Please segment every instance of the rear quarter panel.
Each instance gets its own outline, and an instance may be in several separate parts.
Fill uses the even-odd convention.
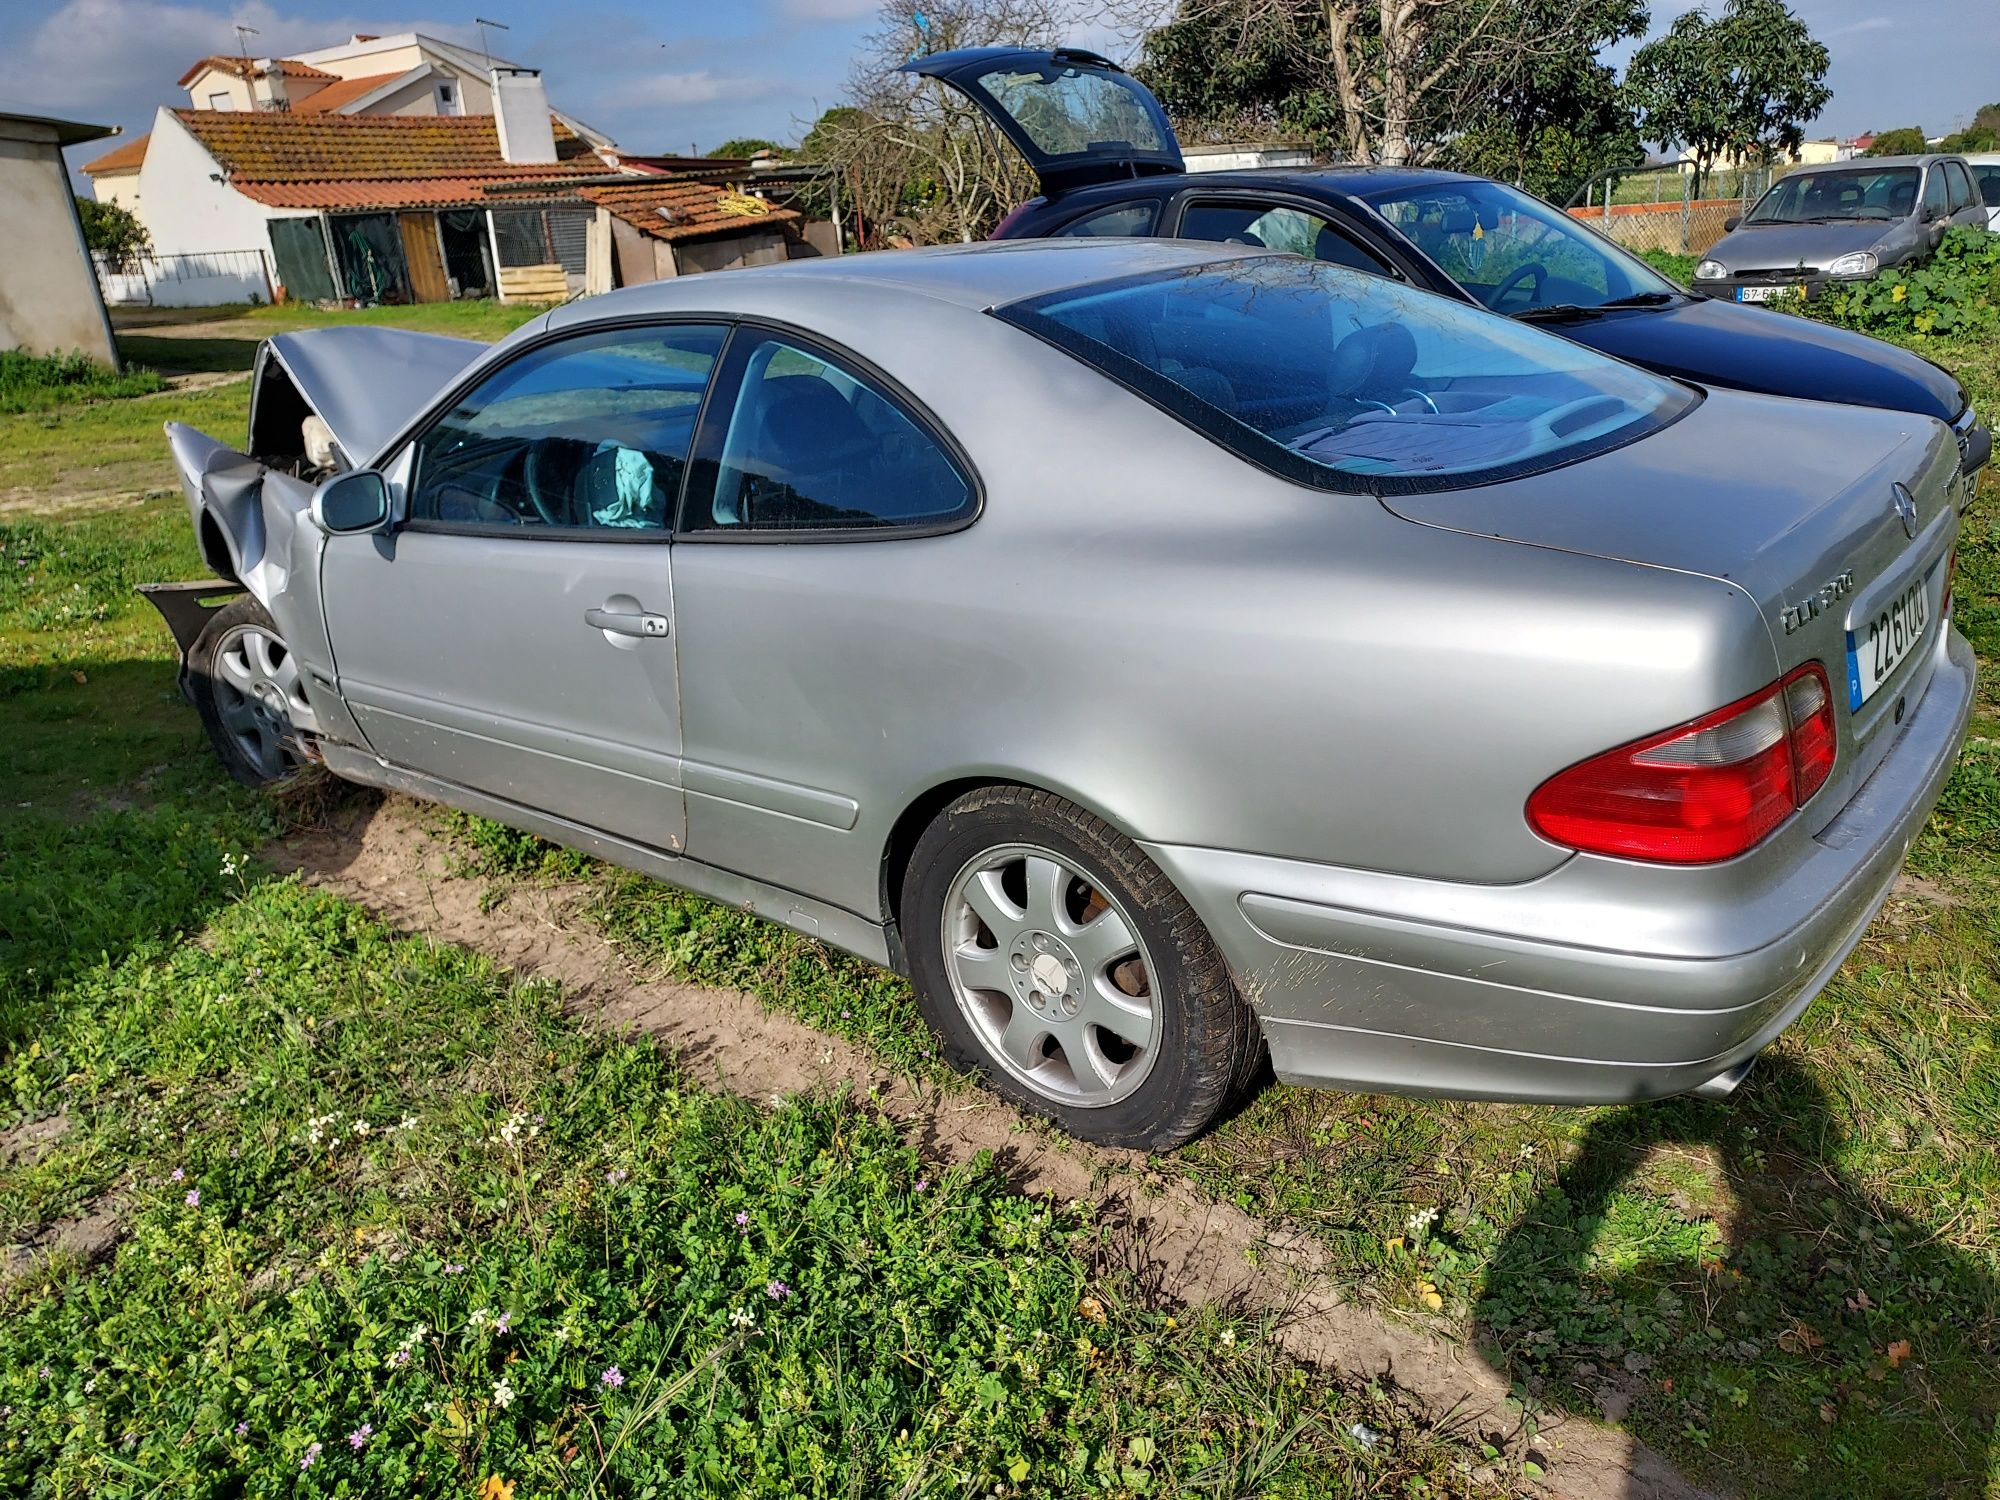
[[[985,488],[985,512],[966,530],[936,538],[806,545],[678,544],[674,564],[687,757],[859,803],[851,829],[691,795],[688,852],[871,915],[879,913],[881,855],[897,816],[930,788],[961,779],[1019,780],[1070,796],[1135,837],[1459,880],[1505,882],[1540,876],[1568,857],[1530,832],[1521,809],[1539,781],[1577,759],[1730,701],[1775,676],[1769,637],[1752,605],[1728,584],[1411,524],[1366,495],[1312,491],[1262,473],[1056,350],[981,314],[879,289],[823,304],[798,301],[775,281],[732,294],[767,315],[809,325],[874,362],[922,397],[971,454]]]

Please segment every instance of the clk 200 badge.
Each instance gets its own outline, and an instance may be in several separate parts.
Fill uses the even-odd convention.
[[[1852,592],[1855,582],[1851,572],[1842,572],[1822,585],[1814,594],[1799,604],[1784,606],[1781,617],[1785,632],[1789,635],[1822,613],[1840,598]]]

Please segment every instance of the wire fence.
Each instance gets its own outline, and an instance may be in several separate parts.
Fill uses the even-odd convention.
[[[94,252],[93,264],[106,304],[117,306],[194,307],[273,300],[273,282],[266,254],[262,250],[250,249],[192,254],[159,254],[144,252],[115,260]]]
[[[1781,169],[1763,168],[1717,169],[1706,175],[1697,198],[1693,171],[1669,167],[1614,171],[1588,183],[1573,197],[1569,211],[1629,249],[1695,256],[1705,253],[1727,232],[1728,221],[1744,213],[1764,192]]]

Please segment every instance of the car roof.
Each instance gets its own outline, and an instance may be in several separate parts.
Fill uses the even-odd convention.
[[[576,302],[558,310],[550,326],[568,326],[601,318],[699,310],[727,313],[757,299],[776,282],[794,293],[815,283],[837,296],[851,287],[894,287],[965,308],[983,309],[1081,285],[1273,253],[1257,247],[1179,241],[1108,239],[1016,240],[826,257],[645,283]]]
[[[1317,164],[1297,167],[1258,167],[1159,175],[1094,184],[1059,195],[1053,202],[1064,204],[1119,200],[1138,195],[1153,195],[1211,188],[1219,190],[1254,189],[1363,200],[1404,189],[1488,181],[1473,175],[1438,169],[1352,164]]]
[[[1803,168],[1792,168],[1791,172],[1816,171],[1871,170],[1894,167],[1919,167],[1946,160],[1963,160],[1959,153],[1919,153],[1880,157],[1855,157],[1842,161],[1818,164]]]

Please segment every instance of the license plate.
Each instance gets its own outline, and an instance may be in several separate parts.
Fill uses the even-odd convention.
[[[1866,703],[1924,641],[1939,601],[1935,598],[1941,570],[1935,565],[1869,618],[1847,633],[1848,669],[1851,712]]]
[[[1770,301],[1786,292],[1790,288],[1778,286],[1741,286],[1736,289],[1737,301],[1748,303],[1761,303]]]

